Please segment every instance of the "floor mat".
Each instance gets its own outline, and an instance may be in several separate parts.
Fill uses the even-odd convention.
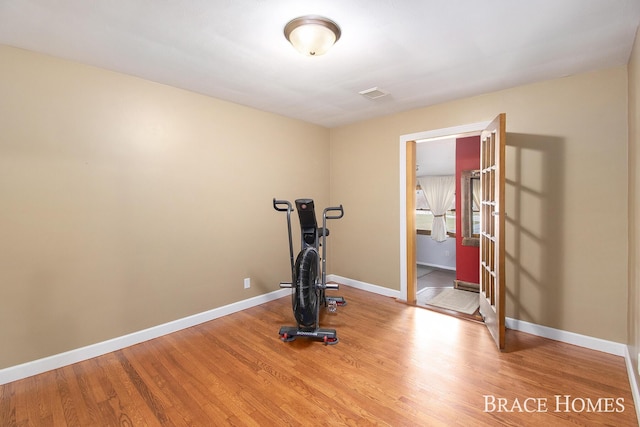
[[[467,314],[472,314],[479,308],[479,297],[478,293],[454,289],[447,288],[437,295],[424,303],[430,305],[460,312]]]

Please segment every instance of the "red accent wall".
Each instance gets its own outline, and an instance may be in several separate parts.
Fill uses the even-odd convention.
[[[480,136],[472,136],[456,139],[456,213],[461,212],[461,199],[459,196],[461,193],[461,174],[463,170],[475,169],[479,169],[480,165]],[[461,225],[461,217],[458,213],[456,216],[456,278],[459,280],[474,283],[479,283],[479,247],[462,246]]]

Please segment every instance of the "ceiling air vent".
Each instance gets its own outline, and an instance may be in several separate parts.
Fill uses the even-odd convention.
[[[388,93],[381,90],[377,87],[372,87],[374,88],[367,89],[359,92],[359,94],[360,94],[365,97],[371,99],[375,99],[383,97],[389,94]]]

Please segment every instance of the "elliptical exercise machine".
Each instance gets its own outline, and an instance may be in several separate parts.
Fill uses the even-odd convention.
[[[291,221],[292,204],[285,200],[277,200],[273,198],[273,206],[275,210],[287,213],[287,220],[291,269],[291,282],[280,282],[280,288],[292,288],[292,304],[297,326],[282,326],[279,332],[281,340],[286,342],[293,341],[299,336],[323,341],[327,345],[337,344],[339,340],[334,329],[324,329],[319,327],[320,310],[322,306],[327,307],[328,311],[335,312],[338,306],[347,305],[343,297],[330,297],[325,295],[325,289],[339,289],[338,284],[326,284],[326,237],[330,235],[325,223],[329,219],[338,219],[343,217],[344,213],[342,205],[335,207],[328,207],[323,210],[323,217],[322,228],[318,227],[315,214],[313,199],[295,199],[301,230],[301,249],[294,263]],[[319,253],[319,246],[322,246],[322,258]],[[336,215],[330,215],[329,212],[340,212]]]

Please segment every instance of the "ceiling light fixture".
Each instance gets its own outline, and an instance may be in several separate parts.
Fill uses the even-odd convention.
[[[310,56],[318,56],[326,53],[333,44],[338,41],[341,35],[341,31],[338,25],[334,22],[326,18],[315,15],[309,15],[296,18],[287,23],[284,29],[284,34],[287,40],[301,53]]]

